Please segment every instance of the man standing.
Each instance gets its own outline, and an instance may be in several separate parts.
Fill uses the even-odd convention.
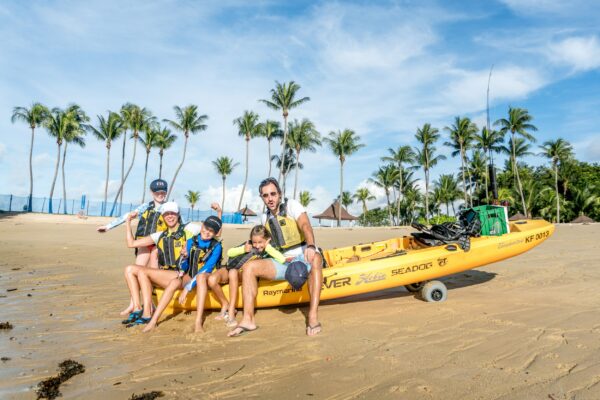
[[[322,283],[322,268],[323,260],[315,245],[314,235],[309,219],[303,206],[294,199],[282,199],[282,193],[276,178],[267,178],[259,184],[259,193],[268,210],[263,217],[263,223],[271,233],[273,246],[282,252],[286,259],[286,263],[282,264],[273,259],[262,259],[249,261],[243,268],[242,289],[244,310],[242,319],[236,328],[229,332],[228,336],[239,336],[245,333],[256,329],[254,310],[254,305],[257,294],[257,278],[262,278],[270,280],[283,280],[292,276],[297,279],[308,272],[308,284],[310,296],[310,303],[306,330],[307,336],[314,336],[320,333],[322,328],[318,320],[318,308]]]

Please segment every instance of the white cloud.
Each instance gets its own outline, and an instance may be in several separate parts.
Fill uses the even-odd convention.
[[[1,163],[4,159],[4,156],[6,152],[6,146],[2,143],[0,143],[0,161]]]
[[[600,42],[597,36],[588,36],[586,37],[569,37],[549,45],[547,52],[549,58],[554,62],[572,67],[576,71],[583,71],[593,69],[600,67]]]

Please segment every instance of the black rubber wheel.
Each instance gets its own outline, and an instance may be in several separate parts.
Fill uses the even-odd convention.
[[[431,281],[422,286],[421,293],[421,297],[424,301],[431,302],[441,302],[447,300],[447,288],[442,282],[438,281]]]
[[[414,283],[407,285],[405,285],[405,287],[408,291],[412,293],[419,292],[422,288],[425,282],[416,282],[418,283]]]

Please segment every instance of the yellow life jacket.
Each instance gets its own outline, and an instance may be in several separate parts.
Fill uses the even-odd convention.
[[[140,215],[139,222],[137,228],[135,237],[137,238],[149,236],[151,234],[157,232],[165,232],[168,228],[161,213],[156,209],[154,201],[149,203],[148,208]]]
[[[269,255],[264,251],[259,254],[258,250],[256,248],[252,247],[250,251],[246,253],[230,258],[227,263],[226,268],[227,270],[236,269],[240,269],[243,265],[252,260],[264,258]],[[248,242],[243,242],[240,246],[244,246]]]
[[[177,230],[172,232],[167,231],[163,231],[157,242],[158,256],[159,265],[161,269],[174,270],[179,270],[184,259],[181,255],[182,249],[186,248],[187,236],[184,227],[181,223]]]
[[[291,250],[305,245],[305,240],[303,232],[299,228],[295,219],[287,216],[287,197],[284,202],[279,207],[279,211],[278,215],[271,214],[270,210],[267,210],[267,218],[266,229],[271,233],[271,245],[279,250]]]
[[[199,234],[194,236],[191,248],[189,253],[188,260],[189,265],[188,272],[190,277],[194,277],[205,263],[208,259],[212,253],[214,249],[220,242],[219,240],[212,238],[207,248],[200,248],[199,245],[198,238]],[[219,259],[216,264],[217,266],[221,260]]]

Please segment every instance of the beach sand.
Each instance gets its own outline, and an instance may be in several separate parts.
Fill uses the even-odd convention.
[[[128,399],[132,394],[161,389],[168,398],[350,399],[354,398],[452,399],[600,399],[600,267],[600,225],[559,225],[552,238],[524,255],[443,279],[449,287],[449,300],[438,304],[424,303],[400,287],[367,296],[326,302],[319,309],[324,331],[315,339],[305,336],[305,307],[287,307],[257,311],[258,330],[240,338],[226,339],[227,328],[208,313],[204,334],[192,334],[194,313],[178,315],[161,324],[153,334],[142,334],[138,328],[126,329],[120,323],[119,311],[130,301],[123,279],[123,267],[134,259],[132,251],[125,248],[123,227],[102,235],[95,232],[95,226],[105,222],[100,218],[81,220],[73,216],[15,215],[0,214],[0,322],[10,321],[15,328],[0,331],[0,356],[11,358],[0,362],[0,398],[35,399],[34,388],[40,380],[56,374],[58,363],[69,358],[85,364],[86,371],[60,386],[64,399]],[[315,229],[319,245],[326,248],[384,239],[407,233],[402,229],[322,229]],[[225,248],[244,241],[249,227],[227,226],[224,232]]]

